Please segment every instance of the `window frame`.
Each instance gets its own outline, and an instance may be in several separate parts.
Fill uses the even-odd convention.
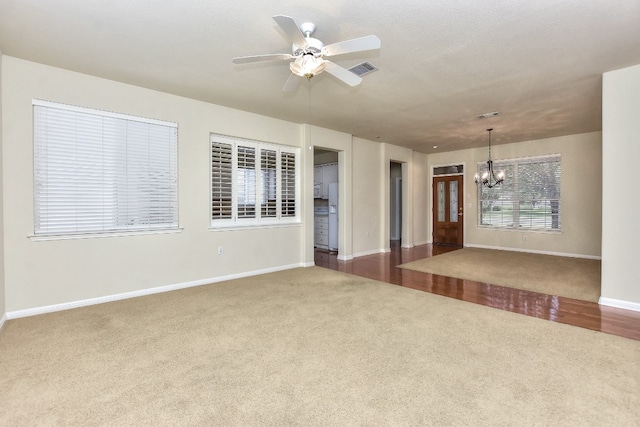
[[[219,134],[211,133],[209,147],[210,155],[209,192],[210,207],[209,214],[210,230],[272,226],[297,224],[301,222],[300,148],[296,147]],[[214,168],[214,144],[226,144],[231,146],[232,156],[231,167],[231,179],[230,216],[213,215],[223,209],[219,206],[214,207],[214,174],[218,177],[221,172],[229,172]],[[246,209],[239,211],[239,182],[238,147],[249,147],[255,149],[254,167],[255,173],[255,190],[251,196],[255,197],[253,216],[244,217],[239,213],[250,211]],[[287,205],[283,199],[283,179],[285,175],[283,171],[283,157],[285,155],[293,155],[295,169],[293,173],[295,193],[294,198],[294,206],[295,214],[286,216],[283,203]],[[270,175],[271,168],[263,169],[263,152],[275,152],[275,183],[265,179],[265,172]],[[263,202],[264,194],[272,194],[273,188],[269,189],[264,186],[269,185],[275,186],[276,196],[275,203],[276,213],[264,215],[265,209]],[[268,199],[272,203],[274,199]],[[220,196],[217,192],[215,196]]]
[[[499,160],[494,160],[493,164],[494,170],[498,171],[513,167],[512,182],[508,183],[509,177],[505,178],[505,183],[490,189],[481,183],[477,184],[477,227],[481,229],[534,232],[541,233],[562,233],[562,156],[558,153],[546,155]],[[521,173],[520,167],[533,164],[550,164],[558,161],[559,166],[556,174],[557,198],[545,197],[544,201],[549,203],[551,212],[545,215],[545,222],[548,215],[552,226],[523,226],[520,206],[530,202],[532,199],[522,197],[521,187],[522,183],[519,177]],[[496,225],[483,223],[483,202],[487,202],[488,198],[483,198],[483,194],[501,194],[504,190],[505,184],[516,186],[512,189],[513,197],[501,199],[499,195],[494,201],[502,201],[501,205],[505,204],[511,204],[515,206],[512,211],[512,217],[511,225]],[[477,162],[477,171],[480,176],[487,169],[487,161]],[[557,212],[553,213],[552,201],[557,201]],[[552,227],[557,220],[557,228]]]
[[[32,99],[33,121],[33,235],[29,236],[32,240],[49,240],[151,234],[180,232],[179,222],[178,123],[37,99]],[[87,156],[89,151],[99,151],[96,162],[84,171],[88,174],[101,170],[104,178],[93,188],[85,194],[85,198],[102,194],[101,204],[93,204],[93,215],[98,210],[103,211],[102,222],[95,220],[91,226],[82,227],[83,220],[90,218],[81,216],[75,219],[75,225],[66,227],[61,223],[56,224],[46,219],[50,206],[47,199],[50,185],[56,185],[55,181],[47,180],[49,164],[56,161],[56,154],[47,153],[51,146],[61,150],[72,146],[71,139],[56,145],[49,145],[53,142],[47,132],[50,122],[39,122],[53,110],[57,113],[70,115],[60,118],[79,125],[92,124],[87,128],[100,142],[99,150],[73,151],[74,155],[78,153]],[[131,216],[120,214],[122,201],[131,199],[135,192],[131,193],[129,175],[115,184],[121,170],[130,170],[130,162],[139,161],[141,157],[134,158],[128,155],[129,147],[141,141],[129,138],[127,130],[130,126],[145,126],[150,135],[159,131],[164,132],[161,149],[169,162],[168,167],[159,171],[156,156],[148,156],[141,169],[137,169],[138,177],[145,169],[148,175],[144,190],[138,185],[134,186],[138,191],[148,191],[149,197],[144,206],[147,214],[137,215],[138,222],[130,224]],[[105,122],[118,127],[118,136],[108,135]],[[105,184],[104,173],[114,175],[110,188]],[[82,165],[81,160],[77,160],[67,167],[77,171]],[[83,199],[72,198],[77,212]],[[74,186],[70,184],[61,190],[73,194]],[[168,220],[156,223],[151,220],[155,215]],[[100,122],[100,127],[90,123],[89,116]],[[38,139],[44,130],[47,139]],[[149,138],[146,147],[147,151],[153,142]],[[165,202],[158,211],[158,200]],[[47,225],[41,225],[43,216]],[[68,216],[70,207],[63,213]],[[105,194],[114,193],[105,199]],[[109,157],[109,149],[114,158]],[[76,132],[74,141],[78,141]],[[112,211],[106,216],[105,211]],[[155,174],[156,179],[149,178]],[[44,129],[38,128],[44,124]]]

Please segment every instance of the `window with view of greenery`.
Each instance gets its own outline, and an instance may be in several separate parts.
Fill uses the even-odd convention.
[[[504,182],[496,187],[489,188],[479,184],[478,191],[478,204],[479,208],[478,221],[478,227],[509,229],[528,229],[546,231],[561,231],[561,158],[560,154],[542,157],[494,161],[494,171],[504,171],[505,177]],[[478,172],[481,176],[487,169],[487,163],[478,163]]]

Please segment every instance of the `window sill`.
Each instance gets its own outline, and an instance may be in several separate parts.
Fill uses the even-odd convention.
[[[50,235],[35,235],[27,236],[30,240],[35,242],[40,241],[63,240],[88,239],[97,238],[118,237],[147,235],[168,234],[176,234],[182,232],[184,228],[178,228],[174,229],[160,229],[154,230],[132,231],[111,232],[99,233],[68,234]]]
[[[280,223],[250,224],[243,225],[241,224],[229,224],[214,226],[209,226],[209,231],[213,232],[226,231],[234,231],[247,230],[264,229],[279,228],[300,227],[303,223],[299,221],[294,222]]]
[[[522,228],[499,227],[494,227],[490,226],[478,225],[476,229],[483,230],[501,231],[512,232],[534,233],[547,234],[562,234],[562,229],[552,230],[554,229],[542,229],[528,228],[520,227]]]

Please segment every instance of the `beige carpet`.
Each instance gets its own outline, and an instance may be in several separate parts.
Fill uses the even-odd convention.
[[[465,248],[404,264],[399,267],[423,272],[497,285],[598,303],[600,295],[601,277],[601,262],[596,260],[487,249],[473,248]]]
[[[449,425],[498,426],[502,425],[637,426],[640,419],[640,342],[516,314],[314,267],[287,271],[45,315],[8,321],[0,335],[0,426],[59,425],[133,425],[308,426]]]

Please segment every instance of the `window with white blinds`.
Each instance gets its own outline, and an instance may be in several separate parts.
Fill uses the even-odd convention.
[[[482,185],[478,185],[478,204],[479,208],[478,225],[481,227],[511,229],[525,229],[547,231],[561,231],[561,156],[558,154],[541,157],[494,161],[494,171],[504,171],[505,178],[503,183],[492,188],[488,188]],[[478,172],[480,176],[487,170],[487,163],[478,163]]]
[[[222,227],[265,224],[274,224],[299,220],[298,208],[299,204],[298,163],[299,149],[291,147],[246,140],[222,135],[212,134],[211,139],[211,227]]]
[[[34,100],[34,235],[41,236],[131,232],[170,229],[178,229],[177,150],[177,124],[173,123],[43,101]]]

